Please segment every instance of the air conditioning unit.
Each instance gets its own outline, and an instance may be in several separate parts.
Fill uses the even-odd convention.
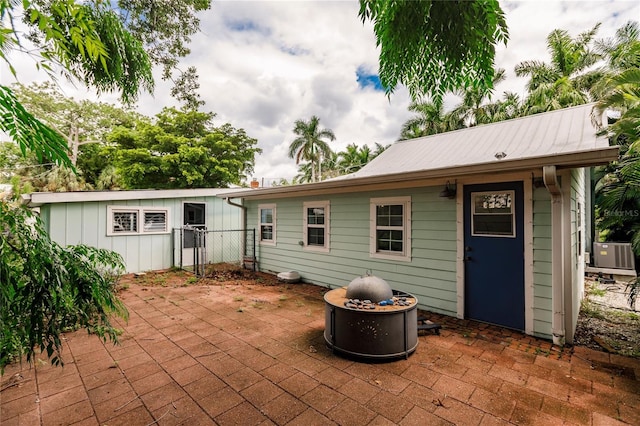
[[[634,255],[630,243],[593,243],[593,259],[595,267],[604,268],[635,270],[635,266]]]

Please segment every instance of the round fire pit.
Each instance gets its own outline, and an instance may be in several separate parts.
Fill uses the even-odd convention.
[[[347,286],[329,291],[324,295],[325,305],[325,329],[324,336],[327,346],[335,352],[345,355],[366,359],[385,360],[399,358],[406,358],[415,351],[418,343],[417,328],[417,299],[412,295],[393,290],[389,299],[381,301],[374,301],[370,299],[351,299]]]

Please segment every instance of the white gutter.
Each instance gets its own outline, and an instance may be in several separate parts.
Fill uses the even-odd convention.
[[[552,272],[552,338],[555,345],[563,346],[565,343],[565,317],[564,294],[564,243],[563,222],[562,218],[563,214],[563,198],[556,171],[556,166],[543,166],[543,180],[546,187],[551,196],[551,210]]]

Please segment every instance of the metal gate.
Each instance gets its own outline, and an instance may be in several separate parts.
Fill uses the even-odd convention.
[[[191,270],[198,276],[206,276],[207,265],[222,264],[229,264],[256,270],[255,229],[223,230],[208,230],[187,226],[173,229],[174,266],[187,270]]]

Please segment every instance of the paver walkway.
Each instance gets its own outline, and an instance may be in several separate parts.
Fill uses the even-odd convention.
[[[432,318],[445,324],[441,335],[420,335],[418,349],[406,360],[374,364],[355,362],[332,354],[323,343],[324,313],[323,289],[312,285],[148,287],[134,285],[120,294],[131,314],[118,347],[80,331],[65,335],[64,368],[50,366],[46,361],[37,361],[33,367],[16,364],[5,369],[0,396],[0,422],[2,426],[17,425],[233,425],[433,425],[566,424],[589,425],[640,424],[640,361],[579,348],[561,351],[547,342],[502,329],[432,314]]]

